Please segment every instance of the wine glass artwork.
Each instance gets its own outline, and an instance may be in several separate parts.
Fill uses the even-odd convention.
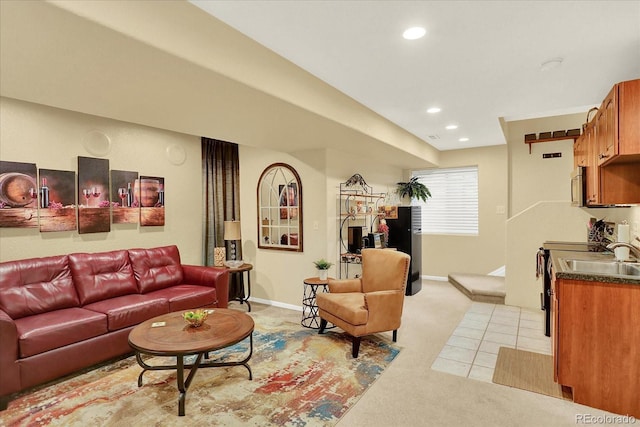
[[[127,197],[128,193],[126,188],[120,187],[122,188],[118,188],[118,195],[121,200],[121,206],[124,207],[126,206],[126,202],[125,201]]]
[[[92,188],[91,192],[92,196],[96,198],[100,196],[101,192],[99,191],[97,187],[92,187]]]
[[[32,199],[36,199],[37,197],[37,190],[33,187],[29,189],[29,194]]]
[[[86,206],[89,207],[89,199],[91,198],[92,194],[92,190],[88,189],[83,189],[83,195],[86,201]]]

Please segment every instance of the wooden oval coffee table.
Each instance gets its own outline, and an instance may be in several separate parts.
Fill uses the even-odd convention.
[[[148,370],[177,370],[177,386],[180,393],[179,398],[179,416],[184,416],[186,392],[196,372],[200,368],[232,366],[243,365],[249,372],[249,379],[252,380],[252,372],[247,362],[252,357],[254,321],[251,317],[240,311],[216,308],[211,311],[204,325],[197,327],[193,327],[187,324],[182,316],[183,312],[175,312],[159,316],[146,321],[135,327],[129,334],[129,344],[135,350],[137,362],[143,369],[138,378],[138,386],[142,387],[142,375]],[[231,346],[247,338],[251,339],[249,352],[243,360],[224,362],[208,362],[208,353]],[[152,366],[142,360],[141,354],[147,354],[157,356],[176,356],[176,365],[162,365]],[[193,363],[184,365],[184,357],[196,354],[196,359]],[[184,368],[190,369],[188,377],[184,378]]]

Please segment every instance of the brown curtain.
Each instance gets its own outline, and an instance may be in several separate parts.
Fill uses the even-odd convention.
[[[212,266],[214,262],[214,247],[225,247],[228,255],[230,252],[230,242],[225,242],[223,238],[224,234],[224,220],[240,220],[239,185],[239,168],[238,145],[233,143],[202,137],[203,198],[203,223],[204,233],[203,246],[204,265]],[[239,297],[243,291],[241,286],[234,281],[236,274],[230,282],[230,299]],[[236,242],[236,259],[242,259],[242,247],[241,242]]]

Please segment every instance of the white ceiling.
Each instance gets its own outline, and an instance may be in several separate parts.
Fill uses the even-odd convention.
[[[640,1],[272,1],[226,1],[190,0],[194,4],[284,57],[437,148],[443,150],[504,144],[499,118],[507,121],[580,112],[600,103],[615,82],[640,78]],[[404,40],[401,34],[409,26],[424,26],[427,31],[426,37],[415,41]],[[542,72],[541,63],[556,57],[563,58],[562,66]],[[443,111],[436,115],[426,114],[426,108],[439,106]],[[444,129],[447,124],[457,124],[459,128],[452,131]],[[469,137],[469,142],[458,142],[460,137]]]

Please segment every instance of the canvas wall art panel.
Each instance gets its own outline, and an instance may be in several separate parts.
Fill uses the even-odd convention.
[[[111,187],[112,213],[112,223],[117,224],[137,224],[139,220],[139,207],[138,198],[134,192],[135,183],[138,178],[138,172],[115,170],[111,170]]]
[[[75,187],[75,172],[46,169],[39,169],[39,176],[40,185],[39,190],[40,203],[39,216],[40,232],[66,231],[77,230]]]
[[[164,226],[165,222],[165,182],[163,177],[140,176],[135,182],[134,194],[138,196],[137,200],[140,206],[140,222],[141,226]]]
[[[110,227],[109,173],[109,159],[103,159],[84,157],[78,156],[78,230],[80,234],[87,233],[110,232]]]
[[[33,228],[38,228],[37,210],[38,206],[38,188],[36,174],[37,169],[36,164],[6,161],[0,161],[0,227]]]

